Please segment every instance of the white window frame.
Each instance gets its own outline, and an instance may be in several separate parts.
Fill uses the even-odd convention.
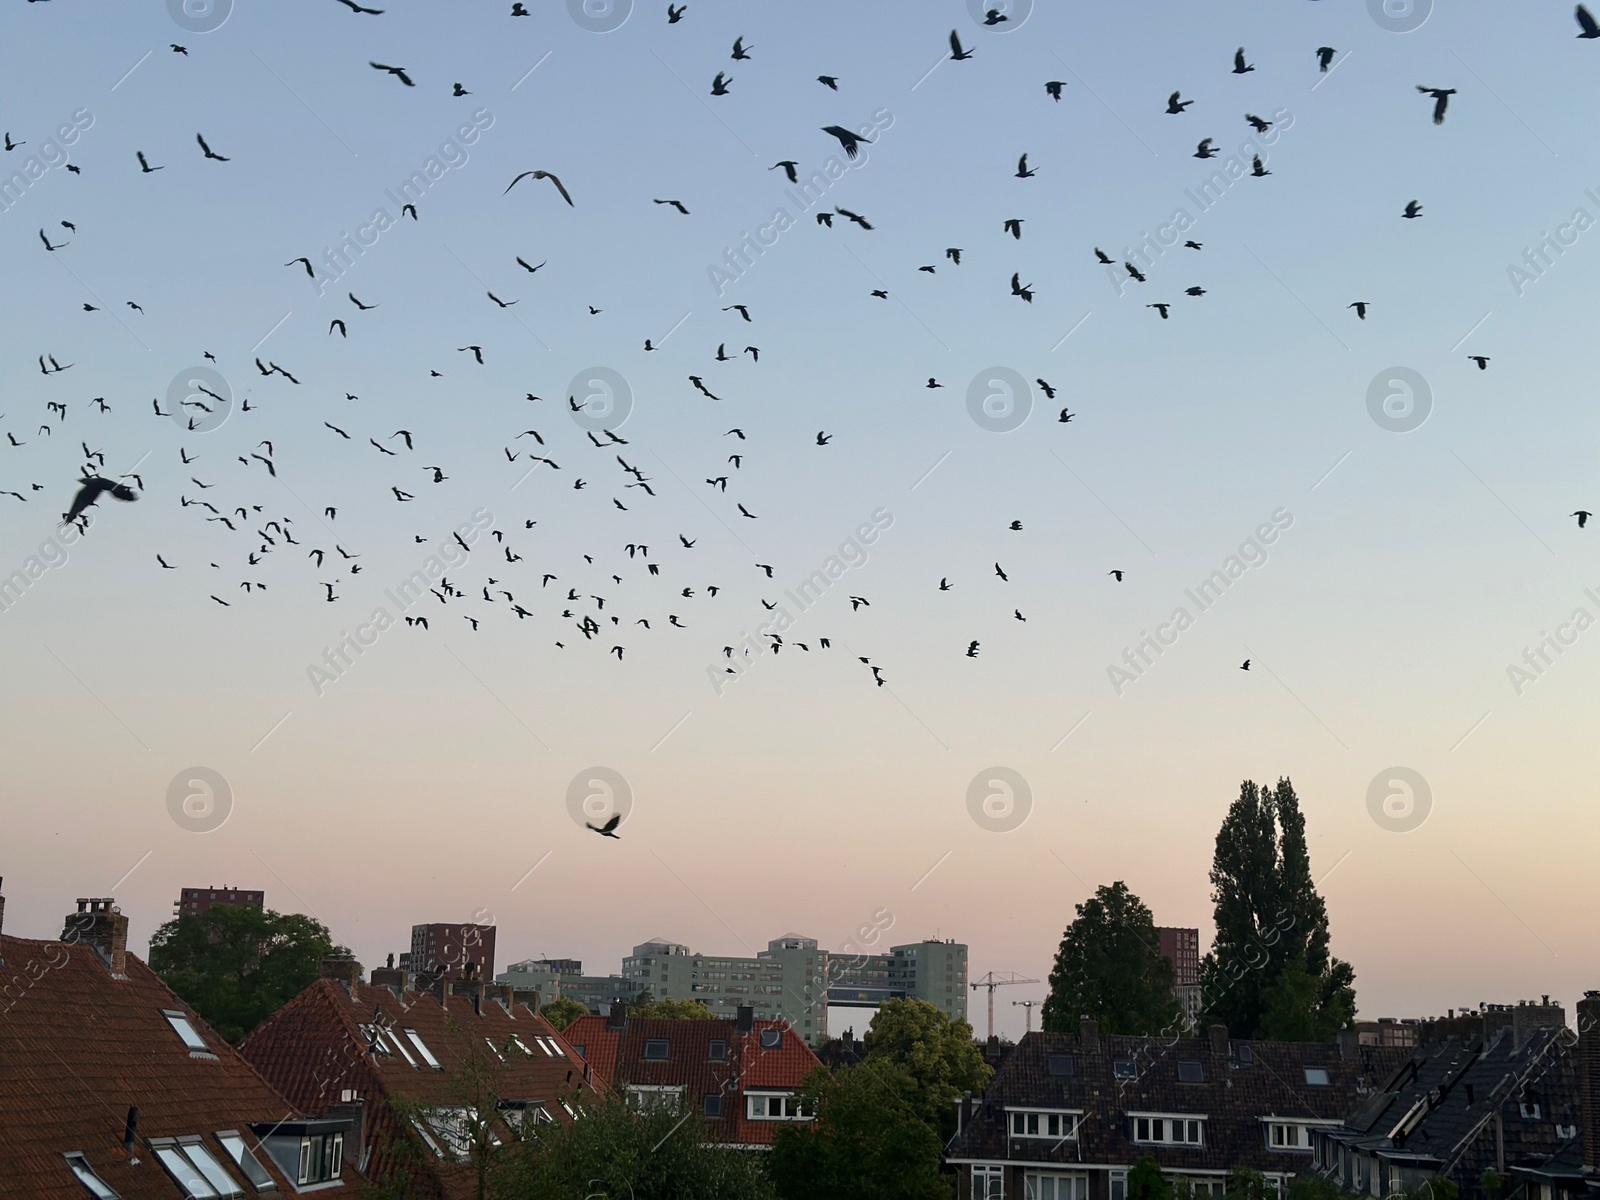
[[[103,1181],[88,1162],[86,1156],[81,1152],[67,1152],[63,1156],[74,1176],[96,1200],[119,1200],[119,1194]]]
[[[173,1179],[187,1200],[217,1200],[218,1194],[202,1172],[183,1151],[174,1139],[151,1143],[151,1149],[162,1166]]]
[[[198,1136],[179,1139],[178,1148],[201,1173],[219,1197],[231,1200],[244,1195],[244,1190],[203,1143]]]
[[[813,1118],[802,1110],[802,1099],[797,1093],[768,1090],[745,1091],[746,1119],[751,1121],[782,1122],[808,1121]],[[781,1112],[774,1116],[771,1111],[774,1101],[778,1102]]]
[[[235,1130],[224,1130],[216,1133],[217,1140],[229,1157],[244,1175],[249,1183],[258,1191],[275,1190],[276,1183],[262,1165],[240,1132]]]
[[[416,1030],[410,1028],[406,1028],[401,1031],[418,1052],[429,1067],[435,1070],[443,1070],[443,1068]]]
[[[162,1010],[162,1014],[187,1048],[193,1051],[210,1051],[210,1047],[194,1025],[188,1014],[177,1010]]]
[[[1029,1169],[1024,1174],[1023,1200],[1088,1200],[1088,1174],[1080,1172],[1066,1172]],[[1069,1186],[1070,1194],[1062,1189],[1064,1184]]]
[[[656,1106],[669,1107],[669,1111],[678,1112],[683,1108],[685,1090],[683,1085],[662,1085],[626,1084],[627,1098],[630,1105],[638,1111],[648,1111]]]
[[[1004,1200],[1004,1167],[1000,1165],[981,1164],[971,1166],[971,1200]]]
[[[1262,1118],[1266,1148],[1270,1151],[1282,1153],[1314,1153],[1314,1131],[1318,1129],[1337,1128],[1337,1122],[1268,1116]],[[1274,1134],[1279,1131],[1297,1130],[1300,1142],[1293,1145],[1274,1141]]]
[[[1006,1108],[1008,1136],[1012,1138],[1058,1141],[1076,1141],[1083,1112],[1078,1110],[1032,1108]],[[1049,1128],[1053,1119],[1057,1127],[1052,1133]]]
[[[1206,1144],[1206,1130],[1207,1118],[1204,1114],[1180,1113],[1135,1112],[1127,1114],[1130,1121],[1130,1141],[1139,1145],[1174,1146],[1180,1148],[1203,1148]],[[1188,1135],[1195,1132],[1199,1135],[1197,1140]]]

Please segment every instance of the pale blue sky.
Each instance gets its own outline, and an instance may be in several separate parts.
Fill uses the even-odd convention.
[[[1414,33],[1386,32],[1361,3],[1045,5],[1000,35],[975,25],[963,3],[750,5],[694,0],[677,26],[652,2],[605,35],[581,29],[558,0],[439,5],[390,0],[377,18],[327,2],[241,0],[215,32],[184,32],[163,7],[53,3],[10,7],[0,42],[0,124],[25,145],[0,157],[9,173],[76,109],[93,114],[70,154],[0,215],[0,426],[28,445],[0,445],[0,511],[0,575],[21,566],[67,504],[84,441],[147,485],[138,505],[101,504],[92,533],[1,617],[0,752],[9,930],[45,934],[75,895],[115,892],[143,941],[184,883],[263,886],[274,906],[316,912],[369,963],[404,947],[410,922],[496,916],[503,961],[545,951],[609,967],[648,935],[731,953],[794,929],[835,945],[879,907],[895,914],[894,937],[954,936],[972,945],[972,967],[1044,975],[1070,908],[1096,883],[1125,878],[1165,923],[1207,926],[1210,840],[1242,777],[1292,776],[1305,803],[1339,954],[1355,963],[1363,1012],[1397,1016],[1596,985],[1592,898],[1594,633],[1517,695],[1505,668],[1600,588],[1600,566],[1569,512],[1596,505],[1590,231],[1519,297],[1506,268],[1591,198],[1598,47],[1577,39],[1570,3],[1440,3]],[[474,599],[424,605],[431,629],[393,628],[318,697],[306,670],[439,540],[484,508],[524,562],[483,538],[451,579]],[[827,197],[876,225],[796,223],[719,299],[706,269],[786,203],[779,159],[817,168],[839,148],[819,127],[869,123],[893,120]],[[881,507],[894,522],[791,636],[802,641],[715,695],[705,667]],[[493,118],[459,164],[321,296],[290,258],[319,259],[480,109]],[[1278,509],[1294,520],[1249,574],[1118,697],[1106,669]],[[636,398],[619,449],[657,491],[646,497],[563,411],[569,380],[592,365],[621,372]],[[252,411],[188,436],[148,407],[204,350]],[[963,405],[968,381],[997,364],[1058,388],[1011,434],[980,430]],[[1194,145],[1208,135],[1227,153],[1282,109],[1268,177],[1243,179],[1203,215],[1187,194],[1208,175]],[[622,771],[636,797],[620,842],[601,842],[568,819],[567,782],[596,763]],[[222,772],[237,799],[221,829],[197,835],[168,817],[167,782],[195,764]],[[1014,833],[981,830],[965,809],[968,781],[993,764],[1023,773],[1036,807]],[[1397,364],[1422,372],[1435,406],[1414,433],[1388,433],[1367,414],[1368,382]],[[1368,782],[1396,764],[1422,772],[1435,807],[1414,833],[1385,831],[1367,813]],[[1092,251],[1122,255],[1181,206],[1204,250],[1172,249],[1119,298]],[[246,565],[255,538],[203,522],[196,477],[217,507],[260,504],[301,542]],[[590,644],[560,614],[567,585],[624,619]],[[534,427],[561,468],[523,478]],[[1415,85],[1458,88],[1441,127]],[[535,615],[477,599],[491,574]],[[235,460],[270,438],[279,477]],[[559,174],[576,207],[540,180],[505,186],[532,167]],[[369,59],[409,69],[415,89],[367,67]],[[1030,306],[1009,295],[1013,270],[1037,293]],[[255,353],[303,381],[257,375]],[[336,539],[365,569],[335,570]],[[647,543],[657,579],[623,548]],[[946,59],[952,26],[974,57]],[[74,367],[42,378],[40,353]],[[1230,73],[1239,44],[1257,70]],[[1175,87],[1194,107],[1165,115]]]

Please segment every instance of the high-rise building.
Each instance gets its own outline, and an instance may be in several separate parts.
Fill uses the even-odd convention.
[[[471,975],[484,981],[494,977],[495,941],[496,927],[488,925],[472,924],[433,923],[413,925],[412,930],[409,969],[417,976],[427,975],[451,979],[461,979]]]
[[[1176,927],[1156,927],[1161,955],[1173,964],[1175,982],[1174,994],[1184,1015],[1186,1026],[1191,1030],[1197,1027],[1200,1017],[1201,995],[1199,975],[1199,929]]]
[[[229,887],[181,888],[179,899],[174,902],[174,916],[197,916],[215,905],[233,905],[261,909],[264,905],[264,892],[260,890],[246,890]]]
[[[842,956],[831,965],[828,1002],[831,1006],[875,1008],[888,999],[907,998],[924,1000],[943,1011],[952,1021],[967,1020],[968,984],[967,945],[938,939],[890,947],[888,953]]]

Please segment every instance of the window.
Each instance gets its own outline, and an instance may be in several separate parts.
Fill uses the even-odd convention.
[[[703,1099],[703,1113],[708,1117],[720,1117],[722,1113],[722,1096],[718,1094],[704,1094]]]
[[[416,1050],[427,1065],[434,1069],[439,1070],[443,1069],[438,1061],[417,1032],[413,1029],[408,1028],[403,1030],[405,1036]]]
[[[727,1056],[727,1045],[725,1040],[715,1039],[708,1042],[708,1061],[725,1061]]]
[[[668,1039],[646,1039],[643,1048],[643,1058],[648,1061],[663,1061],[668,1059],[670,1048]]]
[[[276,1186],[271,1177],[265,1170],[237,1131],[224,1131],[217,1133],[217,1140],[235,1164],[242,1172],[251,1185],[258,1190],[268,1190]]]
[[[214,1200],[219,1193],[175,1142],[151,1145],[158,1160],[178,1184],[184,1195],[191,1200]],[[238,1193],[234,1187],[226,1194],[233,1195]]]
[[[550,1057],[562,1057],[559,1048],[552,1040],[543,1037],[535,1036],[536,1042],[545,1053]]]
[[[1205,1120],[1201,1118],[1175,1117],[1140,1115],[1132,1118],[1133,1130],[1133,1141],[1141,1143],[1175,1143],[1181,1145],[1199,1146],[1203,1144]]]
[[[342,1169],[342,1156],[344,1133],[340,1132],[306,1135],[301,1138],[297,1183],[302,1185],[326,1182],[337,1179]]]
[[[499,1061],[505,1061],[505,1056],[489,1037],[485,1035],[484,1040]]]
[[[1024,1177],[1024,1200],[1087,1200],[1087,1175],[1052,1172],[1040,1172],[1028,1171]]]
[[[999,1166],[973,1166],[972,1171],[972,1183],[971,1200],[1004,1200],[1003,1168]]]
[[[1297,1124],[1268,1123],[1268,1143],[1271,1148],[1278,1150],[1301,1150],[1309,1148],[1309,1130]]]
[[[573,1047],[574,1052],[580,1057],[586,1058],[586,1044],[575,1044]],[[523,1047],[525,1051],[526,1053],[526,1047]]]
[[[1177,1065],[1178,1081],[1189,1083],[1199,1083],[1204,1082],[1204,1072],[1202,1063],[1194,1060],[1180,1060]]]
[[[1250,1044],[1242,1044],[1237,1047],[1237,1057],[1239,1062],[1243,1065],[1251,1065],[1253,1062],[1253,1052]]]
[[[1524,1101],[1520,1103],[1520,1112],[1522,1117],[1526,1119],[1537,1120],[1541,1117],[1541,1105],[1537,1102],[1532,1102]]]
[[[670,1085],[627,1085],[628,1101],[633,1108],[640,1111],[663,1110],[677,1113],[682,1107],[684,1090],[682,1086]]]
[[[1049,1075],[1056,1077],[1072,1077],[1075,1073],[1075,1061],[1071,1055],[1049,1055],[1047,1059],[1047,1067]]]
[[[173,1029],[182,1040],[185,1046],[192,1050],[208,1051],[209,1046],[194,1027],[187,1015],[179,1011],[163,1010],[163,1014]]]
[[[1116,1059],[1114,1063],[1114,1076],[1118,1079],[1136,1079],[1138,1074],[1137,1065],[1133,1059]]]
[[[1306,1085],[1323,1087],[1330,1086],[1331,1081],[1328,1069],[1321,1067],[1308,1067],[1303,1070]]]
[[[768,1028],[761,1031],[760,1038],[760,1044],[763,1049],[774,1049],[780,1046],[782,1041],[782,1029]]]
[[[72,1173],[97,1200],[117,1200],[118,1194],[103,1182],[93,1170],[82,1153],[75,1152],[64,1155],[68,1166]]]
[[[1574,1139],[1577,1135],[1577,1126],[1573,1124],[1564,1125],[1560,1123],[1556,1123],[1555,1128],[1555,1134],[1558,1140],[1569,1140]]]
[[[1109,1177],[1109,1200],[1126,1200],[1126,1191],[1127,1173],[1124,1169],[1110,1172]]]
[[[1038,1110],[1010,1110],[1011,1137],[1064,1140],[1077,1138],[1078,1114],[1069,1112]]]
[[[785,1093],[746,1093],[747,1119],[762,1121],[785,1121],[810,1120],[810,1114],[805,1111],[799,1097]]]

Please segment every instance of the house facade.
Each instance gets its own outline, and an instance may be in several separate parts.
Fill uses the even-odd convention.
[[[636,1107],[662,1105],[679,1112],[694,1111],[705,1117],[713,1144],[756,1149],[771,1147],[774,1131],[785,1122],[812,1120],[797,1096],[807,1076],[822,1064],[803,1038],[785,1022],[755,1019],[750,1008],[741,1009],[735,1019],[685,1020],[630,1017],[626,1003],[618,1003],[607,1016],[590,1015],[574,1021],[563,1031],[574,1050],[593,1066],[597,1078]]]
[[[1224,1026],[1212,1026],[1206,1038],[1152,1038],[1100,1035],[1096,1022],[1085,1020],[1077,1034],[1028,1033],[1004,1060],[982,1096],[963,1099],[958,1132],[947,1146],[946,1161],[957,1169],[959,1200],[1126,1200],[1128,1171],[1143,1158],[1153,1158],[1170,1179],[1185,1181],[1195,1198],[1221,1200],[1229,1171],[1244,1167],[1260,1172],[1285,1192],[1288,1181],[1311,1164],[1314,1131],[1337,1126],[1404,1058],[1400,1050],[1360,1046],[1352,1034],[1335,1043],[1293,1043],[1230,1039]]]

